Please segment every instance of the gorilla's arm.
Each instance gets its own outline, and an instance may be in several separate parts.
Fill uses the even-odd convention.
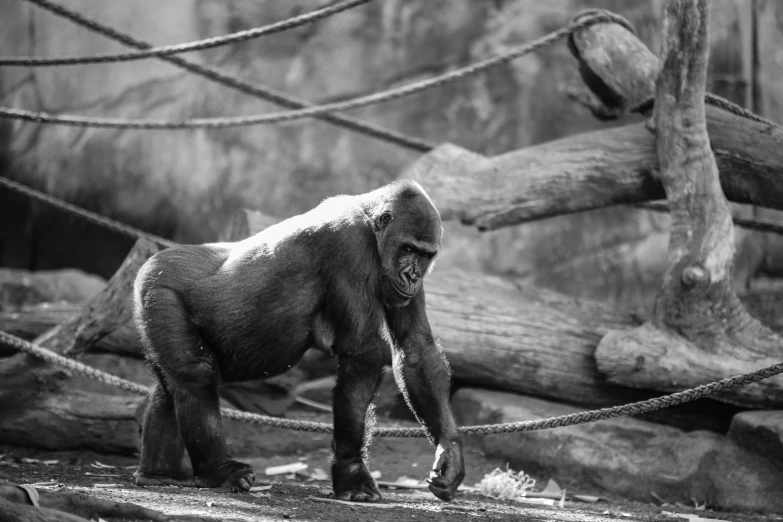
[[[408,307],[393,311],[391,324],[394,338],[391,344],[395,377],[398,385],[412,411],[427,430],[431,441],[436,445],[436,459],[429,479],[431,492],[443,500],[451,500],[465,475],[462,451],[462,442],[450,406],[450,370],[445,357],[433,338],[425,311],[423,290]]]

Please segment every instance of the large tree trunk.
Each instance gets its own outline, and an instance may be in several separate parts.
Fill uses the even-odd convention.
[[[749,315],[732,289],[731,279],[734,253],[731,213],[720,184],[716,162],[711,150],[705,117],[704,96],[708,52],[706,0],[695,2],[671,1],[666,4],[664,64],[657,82],[654,123],[661,178],[666,190],[672,215],[672,225],[669,248],[669,264],[657,302],[652,322],[632,330],[609,332],[600,343],[596,353],[599,369],[612,382],[635,387],[675,391],[778,363],[781,359],[781,338]],[[752,407],[779,407],[783,399],[783,376],[778,376],[722,394],[716,399]],[[766,161],[767,156],[752,156]]]
[[[75,269],[47,270],[35,272],[21,269],[0,268],[0,311],[11,311],[19,308],[44,302],[82,302],[90,299],[105,287],[106,282],[103,278]]]
[[[143,397],[104,394],[79,390],[72,381],[68,373],[25,354],[21,353],[0,360],[0,443],[39,447],[52,450],[81,449],[129,454],[137,450],[139,425],[135,418],[136,412],[143,401]]]

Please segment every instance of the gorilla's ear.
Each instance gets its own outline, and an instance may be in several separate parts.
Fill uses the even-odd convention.
[[[376,231],[382,231],[386,229],[393,219],[391,212],[385,210],[376,216],[374,222],[374,227]]]

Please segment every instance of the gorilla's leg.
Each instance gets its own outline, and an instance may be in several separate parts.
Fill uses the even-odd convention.
[[[173,399],[161,381],[153,390],[145,415],[142,432],[142,446],[140,464],[135,476],[137,485],[164,485],[193,486],[193,480],[183,463],[185,447],[175,415]]]
[[[378,350],[370,350],[360,355],[340,356],[338,368],[338,377],[333,399],[334,419],[333,459],[332,468],[333,487],[336,497],[343,500],[366,501],[375,501],[380,499],[381,495],[367,467],[367,447],[371,439],[374,420],[370,405],[381,374],[382,364],[382,353]]]
[[[219,407],[218,387],[220,382],[220,372],[213,355],[190,320],[184,305],[176,292],[167,288],[156,288],[144,299],[147,304],[142,315],[143,329],[148,343],[149,355],[164,377],[172,402],[177,424],[190,458],[195,478],[195,485],[201,487],[226,487],[249,490],[254,480],[252,467],[231,459],[226,447]]]
[[[177,417],[185,444],[189,453],[195,476],[195,484],[199,487],[227,487],[240,490],[250,490],[254,481],[254,471],[249,465],[231,459],[226,447],[219,407],[218,383],[191,382],[177,387],[174,393]]]

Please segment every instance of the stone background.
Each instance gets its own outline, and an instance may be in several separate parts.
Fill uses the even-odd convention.
[[[20,180],[75,203],[158,234],[187,242],[214,240],[234,210],[245,206],[283,217],[305,211],[330,194],[362,192],[394,179],[419,154],[312,119],[292,123],[218,130],[154,131],[84,129],[0,120],[0,175]],[[318,23],[253,41],[183,56],[320,104],[366,94],[438,74],[496,54],[562,27],[582,8],[603,7],[628,17],[650,49],[658,50],[660,0],[494,0],[382,0],[345,12]],[[551,219],[484,234],[448,223],[442,266],[455,266],[508,276],[578,296],[637,306],[651,303],[665,260],[668,218],[624,206]],[[580,86],[575,63],[563,42],[481,74],[392,102],[352,111],[353,116],[437,142],[451,142],[488,156],[604,126],[568,97],[569,89]],[[169,119],[257,114],[280,108],[195,76],[157,59],[117,64],[33,69],[0,67],[0,106],[91,116]],[[783,6],[776,1],[713,0],[710,90],[783,122],[783,106],[777,85],[783,73],[783,51],[776,44],[783,17]],[[189,41],[263,25],[328,4],[321,0],[171,0],[153,3],[146,0],[62,0],[65,6],[157,45]],[[0,193],[0,263],[39,269],[74,265],[109,276],[127,251],[128,242]],[[19,0],[0,2],[0,47],[3,55],[85,55],[125,50],[119,45]],[[738,232],[741,253],[751,245],[772,271],[771,240]]]

